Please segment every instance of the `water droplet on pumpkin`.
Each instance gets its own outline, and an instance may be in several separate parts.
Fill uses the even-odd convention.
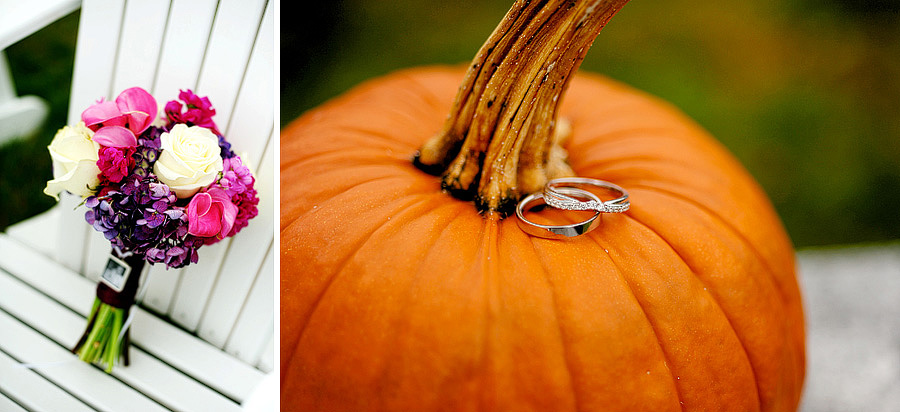
[[[650,375],[651,371],[649,370],[647,370],[646,373],[648,375]]]

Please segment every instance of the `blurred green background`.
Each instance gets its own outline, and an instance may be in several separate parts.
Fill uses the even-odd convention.
[[[42,127],[33,136],[26,136],[0,145],[0,232],[9,225],[46,210],[55,204],[54,200],[42,192],[48,179],[52,179],[52,168],[47,148],[56,131],[66,123],[79,15],[76,11],[15,44],[5,50],[13,80],[18,95],[35,95],[44,99],[49,105],[49,113]]]
[[[757,0],[742,2],[637,0],[628,4],[600,34],[581,69],[601,73],[671,101],[722,141],[745,165],[769,194],[797,247],[900,240],[900,0]],[[281,125],[364,80],[401,68],[438,63],[460,63],[470,60],[508,9],[513,0],[412,1],[349,0],[300,5],[296,14],[293,7],[281,8]],[[6,50],[19,94],[39,95],[51,103],[51,113],[43,131],[0,147],[0,228],[52,207],[54,201],[40,192],[51,173],[46,147],[56,130],[65,124],[78,16],[76,12]]]
[[[671,101],[706,128],[739,158],[769,194],[795,244],[800,247],[900,239],[900,4],[899,0],[755,0],[744,2],[633,0],[601,31],[581,69],[601,73]],[[451,2],[429,0],[375,1],[360,0],[299,7],[303,15],[282,11],[281,37],[281,116],[283,125],[310,108],[364,80],[404,67],[440,63],[457,63],[469,61],[511,5],[512,0],[467,0]]]

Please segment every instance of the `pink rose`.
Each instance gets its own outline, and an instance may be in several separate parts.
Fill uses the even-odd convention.
[[[188,224],[188,233],[195,236],[220,240],[228,236],[231,231],[239,209],[232,203],[230,198],[223,190],[216,188],[211,188],[206,191],[196,193],[192,198],[186,209]]]
[[[143,88],[135,87],[122,91],[114,102],[101,100],[91,106],[82,113],[82,119],[87,127],[95,132],[92,139],[103,146],[112,147],[132,147],[137,145],[137,136],[144,132],[152,123],[158,112],[156,100]]]
[[[126,147],[118,148],[101,146],[98,153],[99,158],[97,162],[97,165],[101,172],[99,176],[102,180],[106,180],[116,183],[120,182],[124,177],[128,175],[135,162],[132,156],[136,149],[133,147]]]

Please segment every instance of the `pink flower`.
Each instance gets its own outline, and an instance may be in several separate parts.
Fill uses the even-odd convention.
[[[101,181],[106,180],[111,182],[118,183],[129,174],[135,162],[132,156],[136,151],[135,147],[123,147],[121,148],[101,146],[98,153],[99,157],[97,164],[101,172],[99,175]]]
[[[140,135],[150,126],[158,112],[156,100],[143,88],[135,87],[127,89],[120,93],[114,102],[101,100],[91,106],[82,113],[82,119],[88,128],[95,132],[93,138],[99,144],[109,147],[132,147],[137,145],[136,135]]]
[[[180,91],[179,99],[185,103],[187,107],[186,111],[182,112],[183,107],[182,103],[176,100],[169,101],[166,105],[164,110],[170,121],[176,123],[182,123],[204,127],[209,129],[217,135],[221,134],[212,118],[216,112],[208,98],[198,96],[189,89]]]
[[[214,238],[213,242],[227,237],[231,231],[238,213],[238,207],[233,204],[230,197],[222,190],[218,188],[211,188],[206,191],[195,194],[188,205],[185,211],[188,221],[188,233],[195,236],[207,238]]]
[[[226,192],[229,196],[233,197],[238,194],[242,193],[254,185],[255,179],[250,171],[242,162],[239,156],[223,159],[223,172],[219,184]]]
[[[258,207],[259,200],[256,189],[251,186],[247,187],[244,192],[236,195],[232,198],[232,202],[236,204],[238,208],[238,212],[232,229],[228,236],[233,236],[246,226],[248,226],[249,220],[257,216],[258,214]]]

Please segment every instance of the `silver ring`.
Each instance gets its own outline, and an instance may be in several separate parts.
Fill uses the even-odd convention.
[[[543,225],[532,222],[528,220],[524,217],[524,212],[542,204],[546,204],[543,193],[539,192],[528,195],[517,204],[516,211],[518,219],[518,226],[525,232],[531,235],[551,239],[563,239],[582,235],[589,232],[597,227],[600,222],[600,212],[596,211],[593,216],[584,221],[567,225]],[[600,198],[594,194],[583,189],[568,187],[561,187],[556,190],[577,201],[574,197],[587,198],[597,202],[602,202]]]
[[[580,177],[569,177],[550,180],[544,187],[543,196],[546,204],[556,208],[567,210],[593,210],[605,213],[619,213],[627,211],[630,206],[627,192],[622,188],[612,183],[597,179]],[[562,189],[567,188],[576,188],[584,190],[588,186],[598,187],[614,193],[617,198],[605,201],[593,197],[597,200],[580,200],[567,195]]]

